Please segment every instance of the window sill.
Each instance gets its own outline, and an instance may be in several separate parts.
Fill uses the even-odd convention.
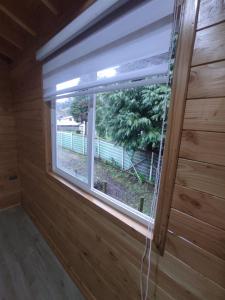
[[[138,240],[142,243],[144,243],[147,235],[152,239],[152,237],[148,231],[147,226],[135,220],[123,213],[119,211],[95,197],[87,192],[76,186],[72,184],[60,176],[48,170],[47,174],[48,178],[58,184],[63,188],[70,192],[72,196],[79,195],[86,204],[102,215],[110,219],[111,221],[133,237]]]

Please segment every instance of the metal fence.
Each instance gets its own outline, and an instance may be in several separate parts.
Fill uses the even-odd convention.
[[[125,171],[136,172],[140,175],[141,174],[148,180],[153,181],[155,177],[156,170],[158,159],[158,154],[153,152],[137,151],[132,156],[132,153],[127,151],[122,147],[101,139],[96,138],[94,142],[95,157],[114,164],[118,167]],[[72,132],[57,131],[57,144],[62,147],[80,154],[87,155],[87,137],[83,135]]]

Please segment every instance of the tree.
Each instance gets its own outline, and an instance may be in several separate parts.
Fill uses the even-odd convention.
[[[110,139],[129,150],[135,151],[138,149],[157,151],[161,137],[161,133],[163,114],[163,106],[165,97],[169,97],[170,92],[170,88],[165,85],[150,85],[152,86],[134,88],[116,92],[102,94],[97,98],[96,115],[96,127],[97,133],[100,137]]]
[[[76,122],[84,123],[85,125],[85,130],[84,134],[87,135],[87,131],[88,113],[88,107],[89,97],[87,96],[75,96],[73,100],[70,107],[70,112]]]
[[[153,85],[144,87],[140,87],[106,93],[101,93],[97,94],[96,105],[96,132],[99,137],[110,140],[122,146],[127,150],[135,151],[139,149],[157,151],[161,137],[161,133],[163,114],[164,99],[170,95],[170,88],[163,84],[159,85]],[[71,105],[71,114],[77,122],[85,122],[85,129],[88,116],[88,106],[89,96],[79,96],[74,98],[74,100]]]

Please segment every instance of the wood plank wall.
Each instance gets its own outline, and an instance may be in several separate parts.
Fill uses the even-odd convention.
[[[223,0],[201,0],[199,15],[189,81],[180,150],[169,225],[167,248],[170,253],[176,256],[198,272],[217,284],[222,293],[224,300],[225,276],[225,4]],[[212,299],[219,299],[219,295],[212,297]]]
[[[151,299],[165,300],[169,299],[184,300],[220,300],[225,299],[225,193],[225,158],[224,154],[225,144],[225,117],[225,51],[224,53],[225,37],[223,28],[225,20],[225,8],[223,0],[201,0],[200,11],[194,51],[183,127],[183,132],[177,169],[177,175],[169,224],[165,254],[161,258],[154,252],[151,276]],[[17,133],[19,140],[18,146],[23,200],[22,204],[38,226],[64,265],[88,299],[109,300],[119,299],[124,300],[135,300],[140,299],[139,281],[141,256],[144,248],[144,242],[123,229],[121,226],[79,194],[69,191],[47,177],[45,171],[45,153],[41,72],[41,66],[35,60],[35,53],[31,53],[20,61],[12,72]]]
[[[15,128],[12,103],[12,96],[10,86],[10,77],[9,68],[7,64],[1,61],[0,62],[0,209],[3,208],[14,205],[20,202],[20,186],[18,174],[17,153]]]

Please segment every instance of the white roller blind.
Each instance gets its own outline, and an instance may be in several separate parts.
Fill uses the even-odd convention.
[[[168,54],[170,45],[173,17],[174,0],[152,0],[136,7],[100,29],[94,33],[57,56],[43,65],[43,78],[44,96],[45,100],[50,99],[58,94],[70,93],[74,91],[110,84],[133,80],[146,79],[146,77],[164,78],[168,71]]]

